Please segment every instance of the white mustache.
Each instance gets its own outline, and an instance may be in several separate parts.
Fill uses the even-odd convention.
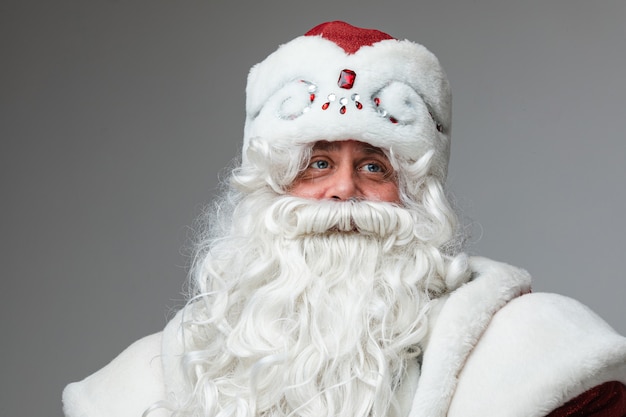
[[[266,227],[272,233],[290,238],[294,238],[312,235],[334,233],[357,233],[383,238],[393,237],[397,244],[409,242],[414,236],[415,219],[407,210],[392,203],[365,201],[353,201],[339,202],[328,200],[309,200],[296,197],[286,196],[280,198],[270,206],[266,214]]]

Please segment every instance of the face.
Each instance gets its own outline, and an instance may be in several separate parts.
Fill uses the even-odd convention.
[[[318,140],[313,147],[309,164],[298,176],[288,190],[290,195],[312,199],[331,199],[339,201],[346,201],[351,199],[377,201],[400,203],[396,174],[389,160],[381,149],[359,141],[349,140],[332,142]]]

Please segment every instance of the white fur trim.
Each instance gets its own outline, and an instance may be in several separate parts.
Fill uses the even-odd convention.
[[[178,312],[173,319],[168,322],[163,332],[163,342],[162,346],[163,352],[163,367],[165,378],[165,386],[166,390],[174,400],[184,398],[185,380],[182,363],[185,345],[183,327],[184,315],[187,310],[187,306]]]
[[[492,316],[510,300],[530,290],[530,277],[526,271],[501,263],[482,258],[471,257],[469,262],[474,274],[474,279],[453,292],[447,299],[442,300],[443,305],[431,324],[430,336],[425,349],[421,376],[409,417],[430,416],[428,417],[446,417],[450,402],[455,393],[458,375],[464,366],[466,359],[491,321]]]
[[[448,417],[497,417],[505,415],[511,417],[539,417],[544,416],[578,395],[602,383],[614,380],[626,383],[626,338],[619,335],[594,313],[585,306],[570,298],[554,294],[536,293],[517,298],[497,313],[469,358],[460,376],[457,390],[450,407]]]
[[[156,402],[165,399],[161,358],[161,332],[143,338],[132,344],[106,366],[81,381],[70,384],[63,391],[63,407],[66,417],[140,417],[145,410]],[[164,409],[156,409],[149,417],[164,417],[168,415]]]
[[[248,77],[243,159],[246,163],[246,150],[251,140],[266,141],[280,147],[325,140],[329,141],[355,139],[386,149],[415,161],[431,149],[435,151],[432,173],[442,179],[446,176],[450,138],[451,97],[448,81],[436,57],[421,45],[405,40],[388,39],[363,47],[353,54],[348,54],[333,42],[319,36],[301,36],[282,46],[262,62],[253,67]],[[340,72],[346,68],[357,72],[353,89],[340,89],[337,84]],[[330,93],[337,97],[325,111],[321,109]],[[364,107],[359,111],[350,97],[356,93]],[[316,86],[315,99],[311,104],[308,89],[311,84]],[[345,114],[340,113],[340,100],[343,96],[347,101]],[[380,108],[375,105],[374,97],[381,98]],[[442,124],[442,133],[437,130],[436,123]],[[396,118],[398,123],[391,123],[389,116]],[[389,115],[380,114],[383,108]]]

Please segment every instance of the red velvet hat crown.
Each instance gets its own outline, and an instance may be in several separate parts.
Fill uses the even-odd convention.
[[[342,48],[347,54],[353,54],[363,46],[370,46],[382,40],[394,39],[393,37],[381,31],[374,29],[359,28],[342,21],[332,21],[323,23],[316,26],[305,33],[305,36],[320,36],[333,42]]]

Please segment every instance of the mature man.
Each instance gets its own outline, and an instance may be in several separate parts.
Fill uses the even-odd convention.
[[[516,268],[482,258],[470,258],[460,252],[462,236],[444,190],[450,139],[450,94],[447,79],[435,56],[419,44],[397,40],[380,31],[356,28],[342,22],[328,22],[287,43],[250,71],[247,90],[247,113],[242,164],[232,172],[231,187],[210,218],[206,233],[201,237],[191,276],[194,288],[187,305],[161,332],[136,342],[104,368],[81,382],[70,384],[63,393],[66,416],[79,417],[162,415],[191,416],[443,416],[626,416],[626,340],[577,301],[551,294],[530,294],[529,274]]]

